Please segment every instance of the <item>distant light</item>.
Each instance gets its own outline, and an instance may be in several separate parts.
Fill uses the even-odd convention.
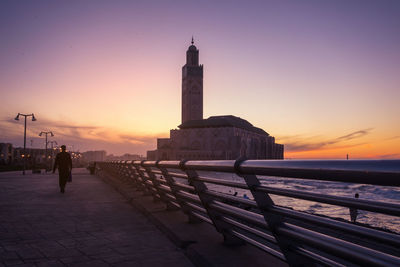
[[[32,121],[36,121],[37,120],[32,112]]]
[[[15,120],[17,120],[18,122],[19,118],[19,113],[15,118]]]

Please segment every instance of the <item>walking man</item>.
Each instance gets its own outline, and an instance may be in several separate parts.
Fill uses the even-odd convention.
[[[68,178],[72,169],[72,162],[70,154],[66,152],[66,147],[67,146],[63,145],[61,147],[62,151],[56,155],[56,157],[53,169],[53,173],[55,173],[56,168],[58,167],[59,176],[59,180],[60,192],[63,193],[65,192],[65,186]]]

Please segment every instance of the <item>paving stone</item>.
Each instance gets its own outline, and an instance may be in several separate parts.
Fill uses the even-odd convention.
[[[154,259],[142,259],[139,265],[137,266],[144,266],[159,267],[163,267],[176,264],[176,266],[184,267],[185,266],[192,266],[192,264],[186,259],[181,259],[181,261],[174,260],[168,261],[167,261],[164,259],[158,259],[152,258]],[[124,266],[128,266],[130,265],[126,265]]]
[[[106,262],[110,264],[114,264],[123,262],[132,261],[140,262],[140,258],[142,258],[135,255],[126,255],[115,254],[111,255],[101,256],[102,259]]]
[[[22,249],[17,251],[18,256],[19,255],[21,259],[25,260],[32,259],[37,259],[44,258],[44,256],[43,254],[38,251],[40,250],[30,248],[28,249]]]
[[[57,267],[66,266],[58,260],[44,260],[44,261],[37,263],[36,262],[36,266],[41,267]]]
[[[41,250],[44,255],[48,258],[61,258],[70,257],[81,256],[83,255],[79,250],[72,248],[68,249],[43,249]]]
[[[79,241],[76,240],[72,238],[70,239],[65,239],[57,240],[57,244],[58,243],[62,246],[66,248],[75,247],[78,243],[79,245]]]
[[[91,261],[91,258],[87,257],[89,256],[82,255],[81,256],[77,256],[61,258],[60,261],[65,264],[69,264],[78,263],[84,262]]]
[[[110,240],[99,238],[97,238],[94,240],[83,241],[81,244],[84,246],[94,247],[98,247],[108,245],[112,243]]]
[[[21,267],[34,267],[38,266],[34,263],[28,263],[24,262],[26,263],[16,265],[16,266]]]
[[[110,265],[102,261],[98,260],[93,260],[91,261],[85,262],[73,264],[72,264],[68,266],[77,267],[92,267],[94,266],[99,267],[108,266]]]
[[[110,247],[95,247],[89,246],[91,247],[84,247],[78,248],[83,254],[91,256],[101,254],[105,254],[113,252],[113,249]]]
[[[11,251],[8,251],[0,253],[0,261],[10,260],[14,260],[19,259],[19,258],[16,252]]]
[[[23,264],[25,263],[21,260],[17,259],[9,259],[11,260],[6,260],[2,262],[6,265],[4,266],[14,266]]]
[[[25,249],[30,249],[31,247],[30,245],[26,244],[15,243],[13,244],[4,245],[3,248],[7,251],[15,251]]]
[[[31,232],[24,232],[26,233],[21,233],[19,234],[21,241],[32,240],[37,240],[42,238],[43,237],[39,234]]]
[[[55,241],[39,241],[41,242],[36,242],[29,245],[33,248],[36,248],[40,250],[47,250],[45,249],[52,250],[62,249],[66,248],[57,242]]]
[[[19,240],[20,238],[20,237],[17,233],[13,232],[3,232],[1,233],[0,234],[0,240],[5,240],[3,241],[12,240]]]

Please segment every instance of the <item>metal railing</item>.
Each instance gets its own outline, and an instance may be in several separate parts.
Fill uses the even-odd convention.
[[[356,224],[323,216],[294,210],[274,202],[270,195],[276,195],[389,215],[400,217],[400,205],[396,204],[365,200],[326,194],[268,186],[260,181],[260,175],[268,182],[268,177],[307,179],[325,181],[400,187],[400,166],[393,168],[381,168],[384,163],[367,165],[360,161],[334,161],[327,165],[327,161],[241,160],[216,160],[212,161],[130,161],[96,162],[96,172],[104,172],[127,183],[133,184],[136,188],[166,203],[166,208],[171,210],[180,209],[188,216],[190,222],[205,222],[211,224],[223,235],[225,243],[231,245],[250,244],[286,262],[292,266],[400,266],[400,235],[361,224]],[[249,190],[251,199],[234,195],[225,190],[215,190],[215,186],[224,187],[230,190]],[[216,176],[216,172],[236,174],[241,179],[222,179]]]

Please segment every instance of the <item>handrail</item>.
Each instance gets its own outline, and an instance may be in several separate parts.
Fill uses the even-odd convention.
[[[400,217],[400,204],[358,199],[334,195],[328,195],[317,192],[275,187],[268,185],[269,176],[282,180],[290,178],[316,180],[321,183],[341,182],[360,184],[400,187],[400,165],[398,161],[326,161],[310,160],[306,161],[296,160],[245,160],[163,161],[128,161],[96,162],[96,169],[99,174],[106,173],[135,186],[146,194],[166,203],[167,209],[181,209],[188,217],[190,222],[199,222],[204,221],[213,225],[223,236],[226,244],[237,244],[248,243],[292,265],[307,265],[311,262],[315,264],[346,266],[350,265],[389,266],[400,266],[400,235],[362,224],[357,224],[291,209],[271,200],[270,195],[275,195],[310,201],[393,216]],[[226,193],[228,189],[248,190],[253,199],[247,199]],[[235,174],[244,181],[217,178],[215,171]],[[260,182],[259,176],[264,176],[265,183]],[[226,188],[224,192],[214,188]]]

